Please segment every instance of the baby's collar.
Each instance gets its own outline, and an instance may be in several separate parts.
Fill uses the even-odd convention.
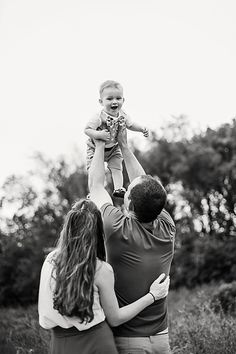
[[[104,114],[104,118],[110,117],[114,119],[118,119],[122,114],[122,113],[120,110],[119,113],[118,117],[115,117],[110,115],[103,110],[102,111],[103,116]]]

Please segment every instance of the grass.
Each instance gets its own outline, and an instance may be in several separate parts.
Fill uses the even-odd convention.
[[[169,297],[169,318],[170,340],[173,354],[236,354],[236,317],[229,314],[227,316],[222,312],[214,313],[210,306],[211,295],[215,288],[214,286],[205,286],[200,288],[191,290],[183,289],[176,291],[171,291]],[[47,354],[50,337],[49,332],[41,328],[38,323],[37,306],[33,306],[26,308],[4,308],[0,309],[0,354]]]
[[[44,330],[39,326],[38,321],[37,306],[33,306],[26,308],[4,308],[0,309],[0,354],[44,354],[48,353],[48,346],[50,338],[49,331]]]
[[[216,313],[212,310],[210,303],[215,287],[213,286],[206,286],[193,290],[182,289],[179,291],[171,292],[169,299],[169,319],[170,339],[172,351],[173,354],[236,354],[236,318],[235,313],[225,315],[222,310]]]

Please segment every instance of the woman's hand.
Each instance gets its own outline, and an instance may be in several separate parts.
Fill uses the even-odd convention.
[[[151,285],[150,287],[150,291],[149,292],[154,296],[155,300],[158,300],[167,296],[168,294],[170,281],[170,277],[165,275],[163,272]],[[164,277],[166,279],[163,281]]]

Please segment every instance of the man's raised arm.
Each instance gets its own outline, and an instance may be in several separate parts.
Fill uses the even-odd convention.
[[[106,203],[108,203],[113,204],[110,196],[106,190],[104,186],[105,178],[104,155],[104,148],[105,142],[101,140],[95,140],[95,144],[96,146],[95,151],[91,165],[89,169],[88,177],[88,181],[90,194],[90,199],[96,204],[98,208],[100,208]]]
[[[130,182],[132,182],[135,178],[146,174],[143,168],[131,150],[129,149],[127,141],[127,132],[126,128],[122,128],[119,132],[117,137],[119,145],[121,149],[124,160],[125,165],[128,175]]]

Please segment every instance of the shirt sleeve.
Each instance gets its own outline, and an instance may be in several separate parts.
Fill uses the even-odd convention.
[[[101,125],[101,121],[100,114],[98,114],[94,115],[88,122],[87,121],[86,128],[90,128],[95,130]]]
[[[172,218],[168,212],[164,209],[163,209],[161,213],[158,216],[155,222],[154,235],[156,230],[162,238],[168,240],[174,240],[175,236],[176,230],[175,224]]]
[[[127,114],[122,110],[121,113],[122,116],[124,117],[126,125],[129,129],[130,126],[132,126],[133,122],[129,115]]]
[[[119,227],[120,229],[121,224],[125,217],[121,210],[113,205],[108,203],[105,203],[101,208],[101,212],[103,220],[104,229],[105,237],[106,241]]]

